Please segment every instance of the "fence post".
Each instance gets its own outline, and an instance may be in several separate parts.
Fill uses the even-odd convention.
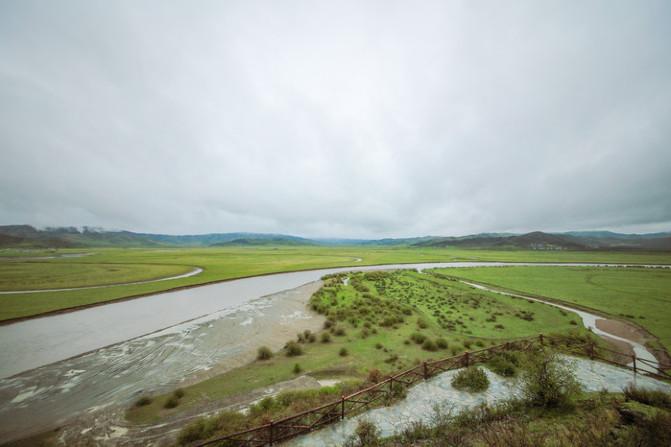
[[[428,378],[428,370],[427,363],[425,360],[423,363],[423,374],[424,380],[427,380]]]
[[[341,395],[341,420],[344,420],[345,416],[345,396],[343,395]]]
[[[544,344],[544,341],[543,334],[540,334],[539,337],[539,341],[541,346],[545,345]]]
[[[632,356],[633,360],[633,366],[634,374],[638,373],[637,372],[637,365],[636,360],[637,358],[635,352]]]
[[[389,380],[389,397],[390,399],[393,398],[393,377],[390,377]]]
[[[271,447],[274,443],[274,438],[273,421],[270,421],[269,426],[269,444]]]
[[[468,367],[470,362],[469,356],[469,352],[468,351],[464,353],[464,362],[466,367]]]

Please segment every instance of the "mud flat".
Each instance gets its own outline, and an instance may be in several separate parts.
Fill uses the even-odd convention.
[[[306,310],[309,297],[322,285],[318,280],[300,287],[261,298],[237,307],[91,352],[77,357],[28,371],[0,381],[0,442],[15,440],[71,424],[78,419],[85,419],[93,423],[85,434],[89,441],[110,443],[114,440],[126,442],[128,429],[113,424],[120,414],[141,394],[162,392],[205,379],[245,364],[254,359],[258,346],[265,345],[276,351],[299,331],[308,329],[315,331],[322,327],[324,318]],[[67,445],[80,445],[82,432],[64,427],[58,437]]]

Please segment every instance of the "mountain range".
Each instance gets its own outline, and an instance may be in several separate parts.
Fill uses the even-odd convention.
[[[580,250],[671,250],[671,232],[640,234],[625,234],[606,231],[573,231],[561,233],[552,233],[537,231],[523,234],[507,233],[485,233],[456,237],[428,236],[408,238],[361,239],[320,238],[313,239],[281,234],[236,232],[232,233],[214,233],[195,235],[173,235],[112,231],[89,227],[62,227],[38,229],[29,225],[0,225],[0,248],[63,248],[96,247],[160,247],[258,246],[280,245],[285,246],[315,245],[328,246],[402,246],[428,248],[454,247],[476,249]]]

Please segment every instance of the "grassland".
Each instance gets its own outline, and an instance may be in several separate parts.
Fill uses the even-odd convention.
[[[260,360],[188,387],[179,407],[175,409],[162,408],[170,395],[158,396],[148,405],[132,408],[127,415],[131,421],[139,423],[154,421],[204,401],[217,401],[295,377],[295,365],[299,363],[301,371],[319,378],[364,378],[373,370],[380,370],[382,374],[405,368],[429,358],[441,358],[520,337],[535,335],[551,328],[555,332],[582,332],[575,323],[578,319],[575,314],[528,301],[475,290],[457,282],[411,271],[350,273],[348,283],[344,284],[345,274],[329,276],[324,286],[311,299],[312,308],[327,317],[324,331],[311,337],[303,333],[296,342],[303,354],[292,356],[285,349],[268,360]],[[329,342],[321,341],[328,333]]]
[[[94,254],[86,257],[33,260],[27,259],[31,257],[78,253],[83,249],[43,250],[0,250],[0,290],[77,287],[144,280],[185,272],[194,267],[203,267],[204,273],[193,277],[148,284],[121,286],[105,289],[70,291],[0,296],[0,321],[153,293],[176,288],[241,277],[280,272],[343,266],[422,262],[477,261],[550,262],[671,263],[671,253],[621,252],[596,252],[494,251],[441,248],[325,247],[306,246],[296,247],[270,247],[253,247],[148,249],[132,248],[120,248],[90,249]]]
[[[667,269],[633,268],[547,267],[514,267],[451,269],[441,271],[449,275],[461,277],[513,290],[565,301],[594,309],[629,320],[646,329],[657,336],[667,351],[671,351],[671,272]]]

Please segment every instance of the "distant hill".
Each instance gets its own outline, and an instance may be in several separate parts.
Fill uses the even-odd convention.
[[[212,233],[197,235],[173,235],[112,231],[89,227],[60,227],[37,229],[29,225],[0,225],[0,247],[35,248],[127,247],[159,247],[163,246],[206,247],[283,245],[298,246],[369,246],[392,247],[453,247],[477,249],[581,250],[671,250],[671,233],[633,234],[622,234],[606,231],[578,231],[562,233],[547,233],[538,231],[524,234],[502,233],[483,233],[457,237],[428,236],[404,238],[362,239],[311,239],[290,235],[240,232],[230,233]]]
[[[300,237],[278,234],[240,233],[217,233],[198,235],[170,235],[143,233],[137,233],[126,231],[108,231],[84,227],[80,229],[73,227],[37,229],[28,225],[8,225],[0,227],[0,247],[35,248],[68,248],[91,247],[110,247],[117,246],[124,247],[197,246],[242,245],[315,245],[314,241]]]
[[[248,237],[235,239],[228,241],[215,243],[210,245],[211,247],[222,246],[256,246],[279,245],[290,245],[294,246],[307,245],[316,245],[316,243],[311,240],[293,236],[277,235],[257,235]]]
[[[423,241],[413,245],[420,247],[451,247],[489,249],[518,249],[541,250],[592,250],[596,249],[621,250],[671,250],[671,233],[656,233],[648,235],[629,235],[610,232],[584,232],[546,233],[538,231],[519,235],[502,234],[498,235],[476,235],[460,237],[446,237]]]

